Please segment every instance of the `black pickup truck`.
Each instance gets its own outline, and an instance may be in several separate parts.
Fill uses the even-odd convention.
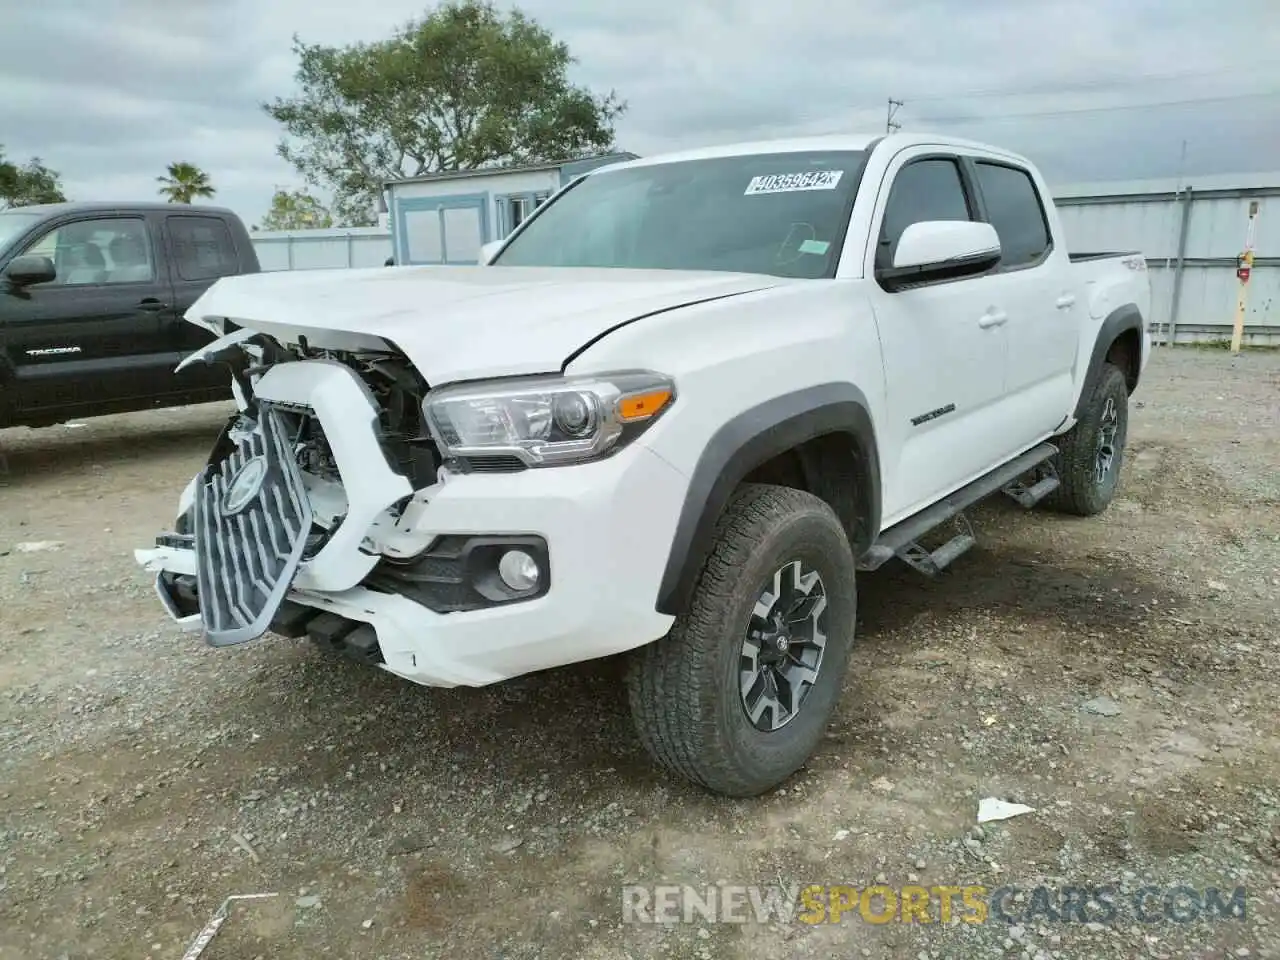
[[[225,399],[232,395],[227,370],[201,363],[175,374],[177,363],[213,338],[207,331],[183,320],[184,313],[217,278],[261,270],[249,236],[241,220],[230,210],[205,205],[67,203],[17,208],[0,212],[0,426],[43,426],[77,418]]]

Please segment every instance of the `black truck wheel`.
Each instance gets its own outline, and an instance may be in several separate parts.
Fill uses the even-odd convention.
[[[1048,505],[1060,511],[1080,516],[1095,515],[1105,510],[1114,497],[1118,484],[1127,432],[1128,410],[1128,387],[1122,370],[1106,362],[1087,400],[1079,420],[1058,442],[1060,449],[1057,465],[1061,484],[1051,497]]]
[[[840,695],[854,637],[856,608],[855,563],[846,534],[834,511],[822,500],[801,490],[749,483],[740,489],[719,520],[715,545],[702,570],[688,610],[678,618],[666,637],[633,653],[628,668],[627,683],[632,714],[642,743],[662,766],[719,794],[753,797],[779,784],[805,763],[819,744]]]

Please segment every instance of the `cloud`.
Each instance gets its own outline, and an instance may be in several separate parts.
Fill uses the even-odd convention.
[[[596,0],[528,0],[522,7],[567,42],[578,60],[574,79],[602,92],[614,88],[630,105],[619,125],[619,146],[642,153],[770,136],[884,129],[888,97],[904,100],[896,119],[910,129],[933,129],[1003,144],[1035,158],[1053,181],[1170,176],[1177,173],[1184,139],[1187,175],[1280,169],[1280,81],[1269,77],[1261,51],[1280,49],[1280,12],[1272,0],[1225,4],[1212,12],[1193,0],[900,0],[801,0],[767,5],[756,0],[653,0],[648,4],[604,4]],[[292,36],[332,44],[379,39],[424,9],[420,0],[385,0],[378,4],[191,0],[183,6],[152,0],[62,0],[8,9],[0,46],[0,141],[11,159],[37,155],[59,172],[76,198],[155,198],[155,177],[176,159],[207,169],[222,201],[252,221],[264,212],[276,185],[301,185],[296,173],[274,154],[280,131],[258,104],[292,90]]]

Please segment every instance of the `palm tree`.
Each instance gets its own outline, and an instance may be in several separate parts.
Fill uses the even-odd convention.
[[[193,164],[185,162],[176,162],[168,165],[167,170],[168,176],[156,177],[161,186],[158,192],[172,203],[190,203],[196,198],[211,198],[216,192],[210,182],[208,174]]]

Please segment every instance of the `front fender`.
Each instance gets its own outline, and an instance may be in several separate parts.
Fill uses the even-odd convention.
[[[856,448],[862,469],[863,527],[873,539],[879,529],[881,496],[879,464],[874,429],[866,397],[855,385],[844,383],[827,383],[780,395],[740,413],[717,429],[701,452],[691,476],[659,590],[657,611],[675,616],[687,609],[697,577],[713,545],[716,525],[736,487],[756,467],[809,440],[829,434],[847,434]],[[855,544],[855,552],[866,549],[871,543]]]

